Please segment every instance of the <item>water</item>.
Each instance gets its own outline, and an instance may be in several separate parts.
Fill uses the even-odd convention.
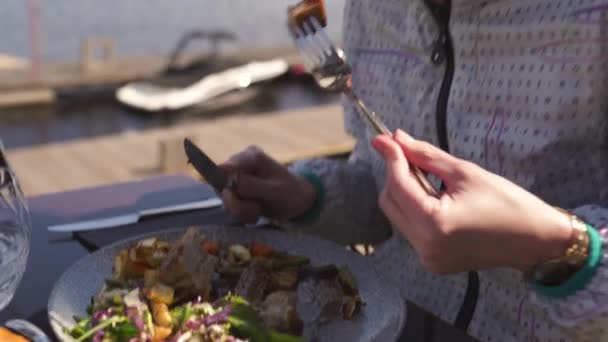
[[[12,210],[3,207],[0,211],[0,310],[2,310],[11,300],[16,290],[25,269],[27,259],[29,252],[29,228],[16,220]]]
[[[132,112],[112,101],[94,102],[88,105],[78,104],[62,104],[51,107],[4,109],[0,110],[0,139],[6,148],[16,148],[51,143],[65,142],[76,139],[108,135],[128,134],[149,129],[182,125],[213,119],[220,115],[255,115],[259,113],[288,110],[323,104],[335,103],[339,99],[338,95],[321,91],[310,84],[287,81],[265,87],[264,93],[245,103],[218,111],[200,111],[195,109],[176,113],[149,114]]]
[[[273,0],[254,1],[248,0],[181,0],[177,1],[157,0],[37,0],[41,6],[41,53],[43,61],[50,62],[74,60],[78,59],[80,39],[90,36],[112,37],[119,55],[168,55],[183,34],[193,29],[222,29],[234,32],[239,38],[238,42],[225,46],[226,49],[292,44],[284,26],[286,6],[297,1]],[[0,111],[0,138],[8,149],[95,136],[125,133],[198,121],[207,119],[210,113],[182,113],[167,115],[148,115],[129,112],[115,103],[91,101],[86,106],[62,105],[46,108],[21,108]],[[248,103],[230,110],[240,113],[254,113],[277,110],[287,110],[337,101],[337,96],[312,90],[310,86],[291,82],[268,89],[268,93],[254,103]],[[3,0],[0,9],[0,54],[8,54],[29,57],[27,0]],[[342,25],[342,10],[345,0],[327,0],[326,4],[329,18],[329,32],[332,37],[339,39]],[[193,42],[188,51],[198,51],[208,48],[201,42]]]
[[[232,31],[240,37],[236,47],[272,46],[290,44],[290,40],[285,28],[285,13],[287,5],[295,3],[297,0],[265,0],[261,1],[241,0],[180,0],[176,1],[158,0],[36,0],[41,5],[41,16],[40,23],[42,56],[45,61],[74,60],[78,58],[80,39],[89,36],[100,36],[112,38],[120,54],[133,55],[168,54],[183,34],[193,29],[222,29]],[[0,53],[7,53],[25,57],[29,55],[28,23],[27,0],[3,0],[0,9],[0,31],[2,35],[0,42]],[[339,39],[342,22],[342,9],[346,0],[327,0],[326,4],[329,20],[329,34]]]

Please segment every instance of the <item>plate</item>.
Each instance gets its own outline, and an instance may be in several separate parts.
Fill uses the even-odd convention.
[[[214,226],[199,227],[204,236],[210,239],[246,244],[252,242],[264,243],[278,250],[309,257],[313,265],[317,266],[331,263],[337,266],[348,266],[352,272],[359,287],[360,294],[366,305],[353,321],[336,320],[316,326],[305,325],[305,338],[320,341],[392,341],[397,339],[403,327],[406,312],[405,303],[397,291],[381,278],[374,267],[371,259],[354,253],[335,243],[299,233],[289,233],[251,228],[230,228]],[[132,246],[135,242],[148,237],[155,237],[172,242],[182,236],[184,228],[169,231],[152,233],[118,242],[103,248],[81,259],[71,266],[59,279],[52,290],[48,305],[49,320],[54,332],[61,341],[74,341],[63,332],[63,327],[71,327],[75,324],[72,317],[85,315],[87,306],[92,298],[100,289],[105,279],[111,276],[114,259],[119,250]],[[298,296],[298,310],[307,310],[309,301]]]

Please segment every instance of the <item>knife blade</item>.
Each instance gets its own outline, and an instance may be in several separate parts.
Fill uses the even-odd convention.
[[[149,217],[166,214],[170,214],[196,210],[212,209],[221,207],[223,203],[221,199],[216,197],[212,197],[204,200],[182,204],[156,208],[146,209],[131,213],[109,217],[56,225],[52,225],[47,227],[48,232],[77,232],[97,230],[108,229],[137,223],[141,219],[145,217]]]
[[[221,169],[201,150],[189,139],[185,137],[184,142],[184,148],[189,162],[206,181],[219,193],[225,188],[228,182],[228,175]]]

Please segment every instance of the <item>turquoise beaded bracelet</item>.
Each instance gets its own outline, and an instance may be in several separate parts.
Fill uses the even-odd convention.
[[[315,188],[316,194],[315,202],[311,208],[303,214],[297,217],[290,219],[290,222],[300,225],[308,225],[314,223],[318,219],[321,214],[325,199],[325,188],[322,181],[316,174],[303,172],[298,172],[297,174],[305,179]]]
[[[579,291],[585,288],[587,284],[591,281],[600,265],[603,257],[602,248],[602,239],[598,231],[591,226],[587,224],[587,230],[589,238],[589,254],[586,262],[580,270],[579,270],[564,283],[558,286],[544,286],[535,282],[533,286],[537,292],[544,296],[556,298],[564,298],[574,294]]]

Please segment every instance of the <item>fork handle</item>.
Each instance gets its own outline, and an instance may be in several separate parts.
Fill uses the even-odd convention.
[[[348,87],[344,92],[355,104],[368,120],[378,134],[386,134],[392,137],[394,135],[378,117],[373,111],[369,110],[363,101]],[[408,160],[409,167],[412,173],[418,182],[427,193],[428,194],[435,197],[440,197],[440,194],[430,182],[422,170]]]

